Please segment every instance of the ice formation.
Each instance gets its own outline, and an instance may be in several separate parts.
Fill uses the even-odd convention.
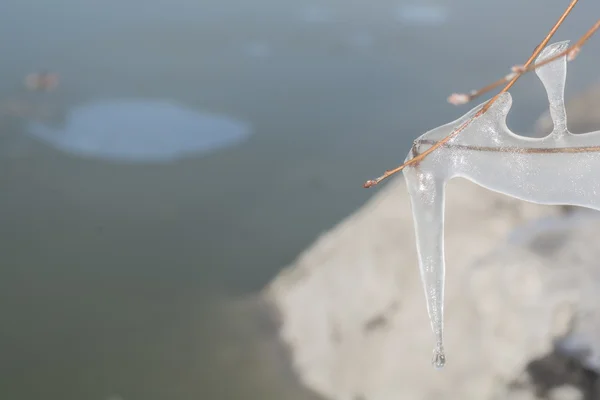
[[[93,103],[74,108],[68,114],[64,128],[58,129],[33,121],[29,123],[28,133],[60,150],[80,156],[126,163],[157,163],[173,161],[184,157],[204,155],[245,140],[251,133],[250,124],[225,116],[197,112],[172,102],[160,100],[114,100]]]
[[[437,368],[443,367],[446,361],[443,339],[445,265],[444,252],[444,194],[446,182],[455,177],[462,177],[488,189],[530,202],[552,205],[574,205],[600,210],[600,131],[581,134],[571,134],[567,129],[564,101],[564,91],[566,76],[566,59],[562,57],[536,70],[545,88],[549,101],[549,106],[554,128],[548,136],[541,138],[531,138],[518,135],[509,130],[506,124],[506,118],[512,104],[511,95],[505,92],[486,113],[473,121],[459,134],[418,163],[404,168],[404,175],[410,195],[417,242],[418,260],[427,303],[427,308],[436,343],[432,363]],[[472,117],[484,104],[480,104],[457,120],[429,131],[415,140],[407,158],[409,160],[452,132],[454,128]],[[537,63],[568,48],[568,40],[547,46],[536,59]]]

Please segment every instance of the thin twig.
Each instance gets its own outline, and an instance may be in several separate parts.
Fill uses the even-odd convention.
[[[569,55],[567,57],[568,61],[573,61],[580,51],[580,50],[583,45],[600,27],[600,20],[598,20],[578,42],[567,49],[537,64],[533,64],[526,68],[523,66],[514,66],[512,74],[509,74],[493,83],[486,86],[480,89],[471,91],[469,94],[463,93],[455,93],[448,97],[448,102],[455,105],[465,104],[507,82],[517,74],[521,75],[534,70],[566,55]]]
[[[383,175],[373,180],[369,180],[364,183],[362,187],[369,188],[377,184],[391,176],[403,170],[406,166],[414,164],[419,162],[432,152],[455,137],[473,121],[486,112],[497,99],[514,85],[522,73],[517,73],[503,89],[480,108],[475,115],[468,120],[464,122],[444,138],[439,141],[423,152],[407,161],[401,165],[391,170],[386,171]],[[524,69],[528,68],[543,49],[571,11],[579,0],[572,0],[557,22],[537,47],[524,65]],[[592,35],[586,33],[584,42]],[[581,42],[581,40],[576,43]]]
[[[508,153],[531,154],[581,153],[595,153],[600,152],[600,146],[584,146],[562,147],[543,148],[529,147],[506,146],[504,147],[479,146],[456,144],[448,144],[448,148],[463,150],[489,152]],[[416,144],[428,144],[432,145],[436,143],[436,141],[424,139],[426,140],[418,140]]]
[[[546,59],[539,63],[532,65],[527,68],[523,69],[523,72],[519,73],[521,75],[548,64],[566,55],[569,61],[571,61],[577,56],[581,49],[581,48],[590,37],[600,29],[600,18],[574,45],[555,55]]]
[[[544,48],[572,10],[578,1],[579,0],[572,0],[557,22],[546,36],[534,51],[527,61],[523,66],[523,69],[526,69],[532,64]],[[473,119],[486,112],[491,106],[501,95],[509,90],[516,82],[523,73],[517,73],[507,85],[503,89],[484,105],[480,112],[475,115]]]

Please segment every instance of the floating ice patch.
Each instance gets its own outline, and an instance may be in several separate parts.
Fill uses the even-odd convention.
[[[432,5],[418,5],[414,4],[412,5],[402,5],[397,8],[396,13],[396,19],[400,22],[406,25],[424,26],[441,25],[445,23],[448,17],[448,10],[444,7]]]
[[[167,101],[150,101],[120,100],[93,103],[72,109],[68,114],[65,125],[62,129],[53,128],[38,122],[29,122],[28,133],[33,136],[60,150],[83,157],[95,158],[121,162],[166,162],[189,156],[206,154],[244,140],[251,132],[248,124],[223,116],[199,113]]]
[[[511,95],[507,92],[501,95],[484,115],[471,119],[484,105],[479,105],[457,120],[429,131],[415,140],[406,160],[411,160],[462,126],[462,131],[418,163],[406,167],[403,171],[411,200],[417,243],[417,250],[421,277],[426,297],[427,308],[436,343],[433,360],[434,367],[442,368],[446,362],[443,339],[445,268],[444,243],[444,204],[445,188],[447,181],[455,177],[463,177],[487,189],[533,203],[553,205],[572,205],[600,210],[600,131],[581,134],[573,134],[567,130],[564,91],[566,76],[566,60],[564,56],[537,69],[536,73],[545,87],[549,102],[549,111],[553,124],[553,130],[548,136],[541,138],[530,138],[513,133],[506,125],[506,119],[512,103]],[[559,42],[546,47],[537,58],[536,63],[553,56],[568,48],[568,42]],[[463,243],[467,251],[471,244]]]

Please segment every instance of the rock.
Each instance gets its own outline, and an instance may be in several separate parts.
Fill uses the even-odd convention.
[[[522,237],[515,246],[522,246],[529,253],[517,262],[506,261],[506,256],[496,255],[498,260],[513,264],[531,265],[535,263],[543,266],[539,279],[543,280],[543,299],[547,302],[559,297],[564,298],[561,307],[556,309],[554,320],[559,322],[555,332],[565,332],[563,336],[558,338],[554,344],[555,351],[559,354],[575,359],[585,368],[600,375],[600,301],[600,268],[597,263],[600,256],[600,249],[596,244],[600,238],[600,221],[596,212],[582,210],[570,216],[546,221],[544,229],[526,238]]]
[[[589,259],[581,264],[582,272],[570,277],[572,251],[560,250],[561,237],[526,245],[507,241],[514,227],[545,217],[561,215],[560,208],[527,203],[483,189],[467,181],[457,179],[449,182],[446,209],[446,252],[447,266],[445,335],[448,365],[440,372],[431,368],[430,359],[433,345],[417,263],[411,209],[404,181],[399,179],[391,182],[361,209],[320,238],[266,288],[263,295],[280,313],[280,337],[289,347],[294,370],[304,384],[325,398],[339,400],[382,400],[404,398],[485,399],[500,398],[510,383],[526,369],[528,363],[553,351],[553,341],[570,327],[574,311],[563,315],[559,312],[567,301],[578,304],[576,285],[582,282],[584,265],[589,268]],[[556,257],[562,264],[547,262],[548,257]]]
[[[570,385],[566,385],[552,390],[549,394],[549,400],[584,400],[584,396],[578,389]]]
[[[506,391],[496,398],[511,399],[526,399],[537,400],[541,399],[554,400],[587,399],[600,399],[600,390],[598,375],[583,368],[575,361],[554,352],[543,357],[531,361],[521,375],[507,386]]]
[[[585,210],[566,216],[543,219],[516,231],[507,243],[474,264],[469,275],[470,283],[466,292],[473,298],[480,318],[482,349],[493,357],[502,348],[507,368],[512,363],[512,371],[519,373],[522,363],[519,353],[529,355],[530,361],[526,368],[531,384],[526,392],[550,399],[591,398],[600,398],[595,382],[600,374],[600,313],[598,309],[600,302],[600,269],[597,264],[600,254],[600,249],[596,244],[600,238],[600,220],[597,213]],[[510,374],[509,369],[501,371],[506,377]],[[545,352],[543,357],[534,357]],[[512,392],[506,398],[513,398]],[[574,391],[581,393],[579,398]]]
[[[569,131],[576,133],[585,133],[600,130],[600,82],[591,86],[583,92],[578,94],[570,99],[566,102],[567,124]],[[534,128],[534,137],[541,137],[545,136],[552,131],[553,123],[547,110],[537,121]]]
[[[600,221],[596,213],[569,206],[553,207],[531,204],[488,191],[464,180],[453,180],[447,187],[445,245],[447,265],[445,334],[447,365],[441,373],[429,365],[434,338],[430,330],[417,264],[411,208],[403,179],[391,182],[366,205],[321,237],[263,291],[264,298],[277,309],[280,316],[280,338],[288,345],[294,370],[303,384],[323,397],[334,400],[439,399],[550,399],[563,400],[600,398],[600,270],[594,260],[600,259]],[[574,134],[600,130],[600,87],[599,83],[567,103],[568,127]],[[553,127],[547,112],[536,122],[535,137],[545,136]]]

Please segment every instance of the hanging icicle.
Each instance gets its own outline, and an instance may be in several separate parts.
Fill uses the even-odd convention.
[[[502,94],[487,112],[475,119],[462,131],[419,162],[409,165],[403,170],[411,200],[416,234],[419,265],[426,298],[428,312],[436,343],[432,363],[437,368],[442,368],[446,361],[443,338],[445,262],[444,257],[444,194],[446,182],[455,177],[462,177],[490,190],[523,200],[541,204],[556,205],[574,205],[600,210],[600,131],[583,134],[572,134],[567,129],[564,101],[564,91],[566,76],[566,57],[561,57],[535,70],[548,95],[550,112],[554,126],[553,132],[543,138],[530,138],[513,133],[506,125],[506,118],[512,103],[511,95],[507,92]],[[485,102],[470,111],[458,120],[431,130],[415,140],[406,161],[414,158],[453,132],[455,128],[467,121],[483,107]],[[537,63],[556,55],[568,48],[568,40],[547,46],[536,59]]]

